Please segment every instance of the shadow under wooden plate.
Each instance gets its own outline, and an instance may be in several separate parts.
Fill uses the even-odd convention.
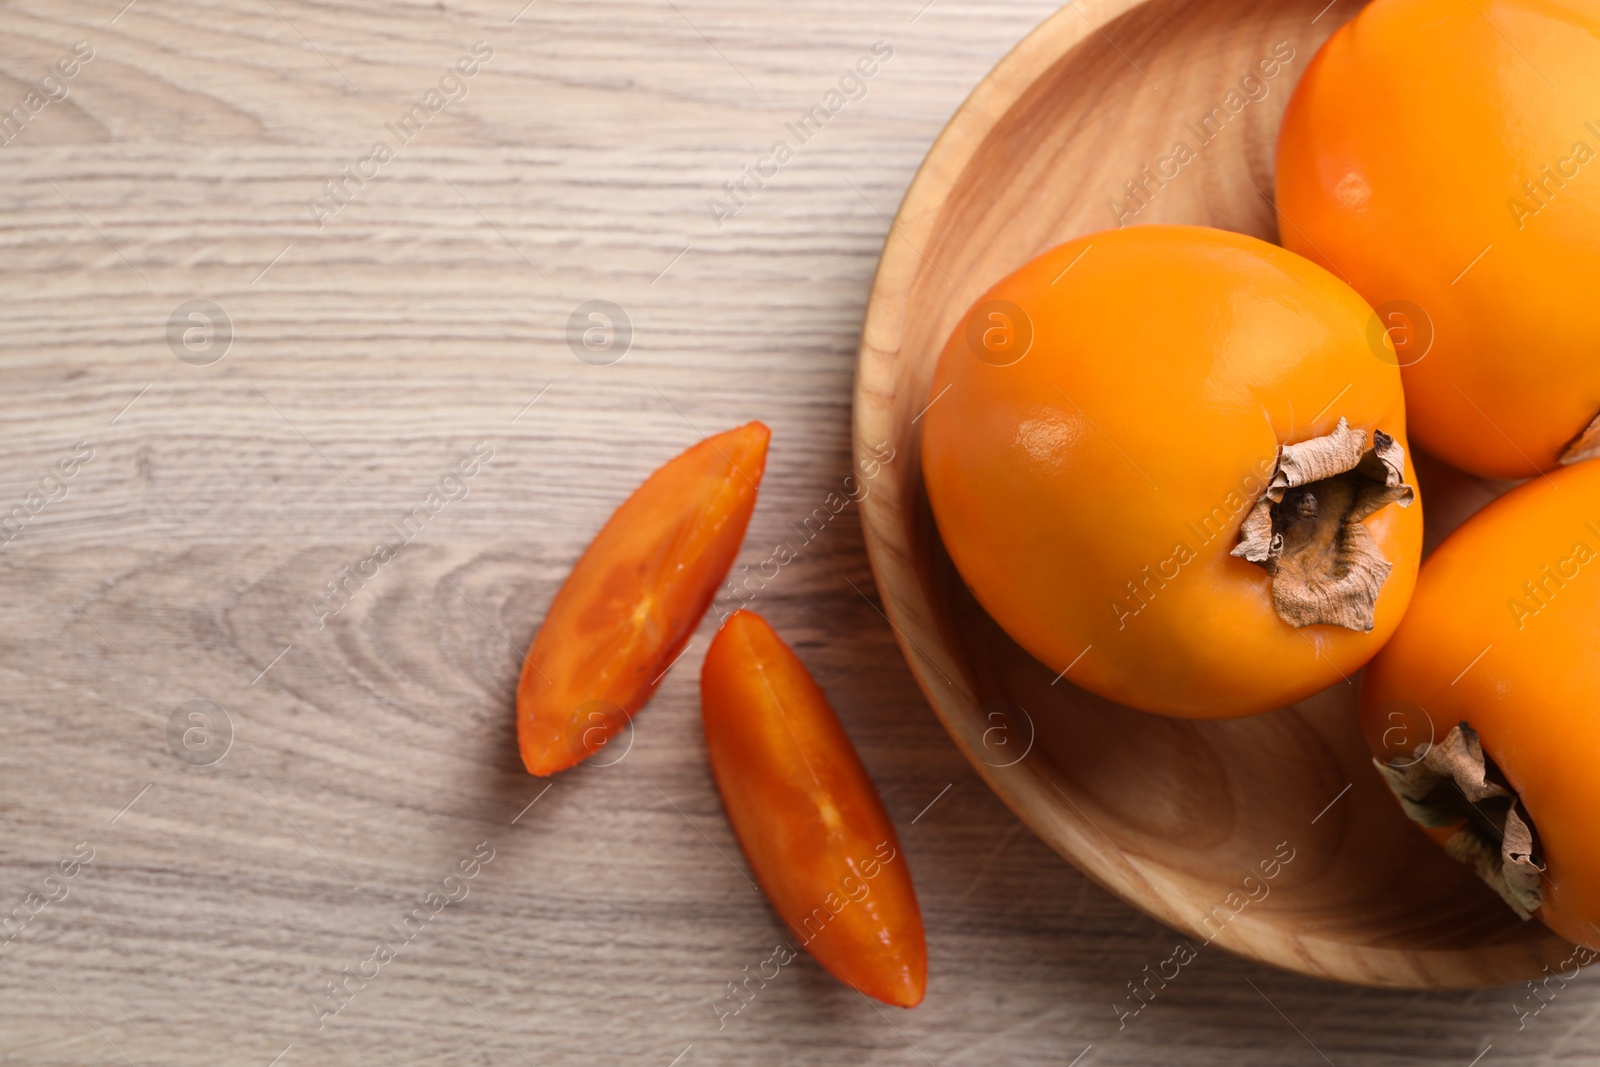
[[[1567,955],[1567,945],[1536,922],[1524,923],[1405,819],[1376,774],[1355,723],[1355,684],[1342,684],[1272,715],[1227,722],[1193,722],[1148,715],[1117,706],[1059,680],[1007,638],[967,592],[941,546],[921,485],[919,420],[942,343],[962,314],[990,284],[1061,241],[1123,222],[1203,223],[1274,240],[1272,150],[1282,107],[1315,48],[1359,5],[1237,0],[1104,0],[1065,7],[1028,36],[980,84],[937,140],[904,199],[880,261],[862,338],[855,394],[856,451],[887,440],[897,453],[862,504],[865,539],[885,606],[913,672],[943,724],[996,793],[1047,843],[1117,895],[1186,935],[1289,970],[1356,983],[1423,988],[1462,988],[1520,981]],[[1434,513],[1456,523],[1493,489],[1425,464],[1422,491]],[[1127,183],[1144,180],[1147,166],[1164,181],[1146,182],[1143,202],[1130,201]],[[1180,167],[1171,162],[1178,141],[1195,155]]]

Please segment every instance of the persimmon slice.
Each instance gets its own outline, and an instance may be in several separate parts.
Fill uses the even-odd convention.
[[[771,431],[758,421],[703,440],[659,468],[616,511],[587,548],[554,599],[525,659],[517,694],[518,740],[524,764],[532,774],[543,776],[568,768],[597,751],[642,708],[689,640],[733,562],[753,512]]]
[[[883,1002],[909,1008],[923,1001],[926,983],[927,957],[924,929],[909,869],[882,801],[824,693],[792,651],[761,616],[739,610],[724,622],[705,657],[701,678],[702,713],[711,765],[732,827],[768,899],[795,937],[825,969],[848,985]]]

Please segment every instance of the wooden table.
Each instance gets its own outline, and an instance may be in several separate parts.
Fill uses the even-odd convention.
[[[705,765],[695,693],[708,622],[637,725],[624,757],[539,782],[514,755],[511,699],[521,654],[565,571],[606,515],[650,469],[708,432],[757,416],[774,428],[773,453],[743,560],[763,560],[847,475],[849,394],[859,322],[875,259],[902,191],[941,124],[990,65],[1053,7],[1049,0],[810,0],[796,5],[640,0],[348,0],[12,0],[0,12],[0,131],[4,384],[0,430],[5,740],[0,761],[0,906],[12,915],[0,957],[0,1050],[8,1064],[496,1064],[1442,1064],[1594,1061],[1584,1034],[1600,1003],[1586,976],[1552,989],[1540,1014],[1525,988],[1429,996],[1335,987],[1263,969],[1212,950],[1118,1029],[1128,984],[1171,953],[1178,936],[1120,904],[1036,842],[969,771],[920,699],[877,606],[853,508],[828,524],[756,601],[829,690],[898,824],[925,910],[932,963],[928,1000],[912,1013],[877,1008],[801,958],[730,1016],[726,984],[755,969],[785,933],[748,881]],[[589,320],[596,299],[626,314]]]

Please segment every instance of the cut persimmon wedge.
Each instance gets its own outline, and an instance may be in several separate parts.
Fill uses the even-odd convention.
[[[572,766],[599,750],[642,708],[686,645],[735,559],[754,507],[771,431],[758,421],[703,440],[659,468],[614,513],[578,561],[555,598],[526,656],[517,694],[519,748],[527,770],[543,777]]]
[[[824,693],[792,651],[761,616],[741,610],[725,620],[706,655],[701,674],[702,713],[711,766],[733,830],[768,899],[800,944],[829,972],[848,985],[883,1002],[909,1008],[923,1001],[926,986],[927,956],[924,928],[909,869],[882,801]]]

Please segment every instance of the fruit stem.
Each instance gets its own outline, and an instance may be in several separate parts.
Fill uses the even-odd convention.
[[[1563,465],[1570,465],[1600,455],[1600,414],[1596,414],[1587,426],[1568,444],[1559,457],[1559,462]]]
[[[1373,629],[1377,598],[1391,568],[1363,520],[1391,503],[1409,507],[1416,494],[1404,481],[1404,450],[1392,436],[1374,429],[1372,447],[1366,447],[1366,432],[1351,428],[1342,416],[1334,431],[1321,437],[1282,446],[1268,486],[1246,516],[1233,555],[1262,566],[1271,575],[1274,606],[1281,619],[1297,628],[1324,623],[1364,632]]]
[[[1526,921],[1541,907],[1543,866],[1536,828],[1494,762],[1483,752],[1478,733],[1463,721],[1438,742],[1418,744],[1411,759],[1392,757],[1388,763],[1373,760],[1410,818],[1425,828],[1452,830],[1443,843],[1447,854],[1469,866]]]

